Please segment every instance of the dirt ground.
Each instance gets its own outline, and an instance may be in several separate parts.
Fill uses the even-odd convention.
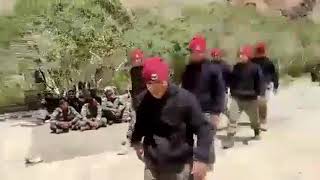
[[[40,180],[44,179],[51,180],[91,180],[102,179],[123,180],[127,179],[138,180],[143,180],[143,163],[138,160],[132,151],[127,156],[120,156],[116,155],[125,134],[127,124],[116,125],[95,131],[82,132],[75,132],[59,135],[50,134],[47,125],[34,128],[18,127],[11,127],[12,122],[1,122],[0,127],[0,174],[1,180]],[[305,78],[297,81],[288,87],[283,87],[277,96],[272,99],[270,112],[270,130],[263,134],[262,141],[252,141],[246,146],[240,140],[232,150],[222,150],[218,138],[216,142],[217,156],[217,162],[215,166],[215,173],[208,173],[208,179],[215,179],[232,180],[236,179],[251,180],[319,180],[320,160],[319,128],[320,124],[319,118],[320,114],[320,88],[317,84],[313,84]],[[39,155],[46,162],[25,168],[24,158],[29,155]],[[239,140],[251,136],[253,132],[247,127],[241,127],[238,134]],[[222,138],[226,133],[222,130],[217,137]],[[246,116],[242,116],[242,121],[247,121]]]

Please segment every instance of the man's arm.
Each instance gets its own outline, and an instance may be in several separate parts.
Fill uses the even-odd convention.
[[[223,78],[222,72],[220,69],[216,68],[212,70],[211,78],[211,82],[210,84],[211,88],[210,92],[211,91],[212,98],[214,102],[213,112],[218,115],[222,112],[223,112],[225,103],[225,84]]]
[[[71,112],[74,116],[74,119],[70,122],[73,123],[74,123],[81,119],[81,115],[72,107],[70,107]]]
[[[59,108],[56,108],[52,114],[51,113],[50,120],[48,121],[53,122],[59,120],[57,119],[59,114],[60,114],[60,112]]]
[[[279,86],[279,75],[278,70],[276,70],[274,63],[270,61],[270,69],[271,73],[270,71],[272,77],[271,78],[273,79],[271,79],[274,85],[274,89],[277,90]]]
[[[259,68],[261,67],[257,65],[256,67],[257,67],[254,79],[254,85],[256,93],[259,96],[264,96],[265,94],[265,88],[266,88],[263,80],[264,76],[263,78],[263,73],[261,68]]]
[[[134,125],[134,127],[132,131],[132,135],[130,141],[131,139],[131,145],[133,146],[136,144],[140,144],[143,137],[145,133],[144,134],[144,129],[148,127],[144,127],[144,117],[143,110],[144,112],[143,101],[142,103],[144,96],[145,98],[146,92],[145,90],[144,92],[143,92],[137,96],[136,121]]]
[[[87,104],[85,104],[82,106],[81,113],[82,118],[85,122],[87,119]]]
[[[225,64],[225,73],[224,71],[225,75],[224,74],[225,78],[225,84],[226,88],[230,88],[230,86],[232,78],[232,66],[226,63]]]
[[[209,155],[211,144],[212,144],[214,131],[215,131],[209,123],[210,122],[206,121],[202,113],[199,103],[194,96],[190,93],[187,98],[187,104],[189,108],[188,111],[188,115],[190,119],[190,123],[192,128],[192,130],[197,136],[197,146],[194,151],[194,159],[195,161],[199,161],[204,163],[208,163],[209,161]]]
[[[102,108],[100,104],[98,102],[97,107],[97,113],[96,120],[99,121],[101,120],[102,114]]]

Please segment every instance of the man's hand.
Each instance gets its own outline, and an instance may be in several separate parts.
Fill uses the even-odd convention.
[[[277,95],[278,91],[278,89],[273,89],[274,96],[275,95]]]
[[[66,129],[70,127],[69,122],[59,122],[59,124],[62,128]]]
[[[92,127],[97,128],[98,127],[98,123],[94,121],[89,121],[89,125]]]
[[[193,174],[194,178],[194,180],[205,180],[205,179],[207,172],[208,167],[206,163],[201,162],[197,161],[194,161],[193,164],[193,168],[191,173]]]
[[[134,149],[136,152],[138,158],[143,161],[143,157],[144,153],[142,144],[140,143],[136,143],[138,144],[134,144],[132,145]]]
[[[211,121],[212,126],[215,128],[217,128],[219,123],[220,119],[219,115],[212,115],[211,118],[210,123]]]

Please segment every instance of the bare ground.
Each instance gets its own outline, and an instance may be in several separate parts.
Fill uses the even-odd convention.
[[[320,86],[310,83],[308,79],[304,78],[294,82],[291,86],[282,88],[278,95],[271,102],[270,124],[271,128],[268,132],[263,134],[263,141],[251,141],[248,145],[238,142],[233,150],[221,150],[219,140],[216,141],[217,155],[217,161],[214,173],[209,173],[209,179],[215,179],[232,180],[236,179],[251,180],[320,180],[319,172],[320,166],[320,148],[319,139],[320,135],[319,126],[320,106],[319,102]],[[89,180],[93,179],[122,180],[126,179],[137,180],[143,180],[143,165],[135,156],[133,152],[126,156],[117,156],[116,154],[126,130],[126,124],[113,126],[95,131],[82,133],[78,132],[72,132],[68,134],[58,135],[50,134],[46,126],[34,128],[10,127],[10,122],[0,123],[0,174],[1,180],[40,180],[44,179],[51,180],[55,179],[64,180]],[[40,155],[47,162],[28,167],[24,167],[24,157],[31,154]],[[247,127],[241,127],[238,134],[240,138],[251,136],[253,132]],[[219,132],[220,138],[226,132]],[[243,121],[247,120],[246,116],[243,116]]]

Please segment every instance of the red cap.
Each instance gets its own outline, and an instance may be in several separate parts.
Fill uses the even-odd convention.
[[[169,75],[169,67],[167,63],[165,63],[163,59],[159,57],[152,57],[145,60],[143,70],[143,78],[144,78],[146,82],[155,81],[168,81]]]
[[[189,44],[189,49],[192,51],[190,52],[195,52],[202,53],[206,51],[206,41],[205,37],[204,37],[200,35],[195,35],[197,36],[194,36],[192,40],[191,40]]]
[[[142,64],[142,60],[144,59],[144,54],[142,50],[138,48],[134,49],[134,50],[130,52],[130,56],[131,64],[134,65],[138,65]]]
[[[221,57],[222,55],[223,54],[221,49],[219,48],[213,48],[211,51],[211,55],[213,58],[217,57]]]
[[[265,55],[266,51],[266,44],[264,42],[260,42],[256,44],[255,49],[255,53],[261,55]]]
[[[252,58],[253,56],[253,49],[251,45],[245,45],[241,47],[239,51],[239,54],[247,56],[248,58]]]

